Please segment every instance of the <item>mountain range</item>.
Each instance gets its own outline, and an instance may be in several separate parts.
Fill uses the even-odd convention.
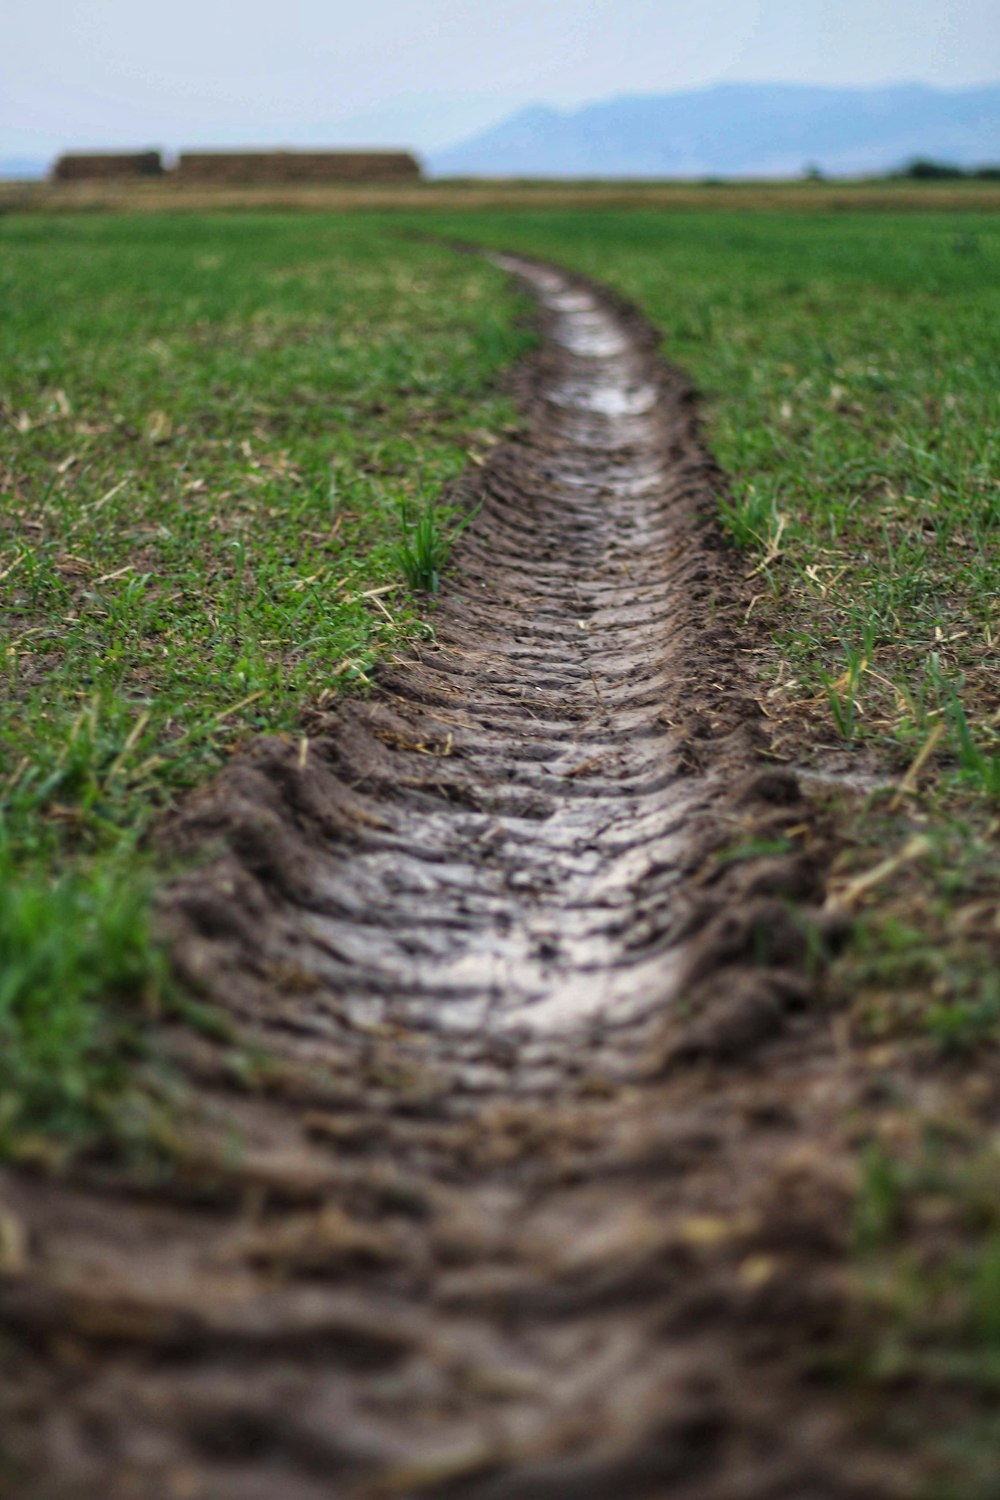
[[[808,165],[831,175],[862,175],[890,171],[919,156],[969,167],[1000,161],[1000,84],[962,89],[940,89],[923,83],[868,88],[734,83],[675,93],[620,97],[565,111],[541,105],[524,108],[493,127],[428,157],[435,176],[696,178],[710,176],[797,176]]]

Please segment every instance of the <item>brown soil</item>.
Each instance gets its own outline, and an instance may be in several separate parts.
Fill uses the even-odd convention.
[[[0,212],[62,212],[193,213],[235,211],[271,211],[331,213],[440,210],[504,212],[550,210],[629,210],[716,212],[726,215],[763,212],[820,213],[843,212],[959,212],[996,213],[1000,208],[1000,186],[995,182],[851,183],[760,182],[739,184],[531,181],[446,179],[418,182],[293,183],[261,185],[197,182],[173,172],[155,180],[50,182],[0,181]]]
[[[18,1341],[20,1375],[1,1390],[6,1449],[33,1495],[245,1500],[451,1496],[496,1500],[674,1496],[681,1500],[838,1500],[900,1493],[860,1440],[835,1374],[846,1336],[845,1255],[852,1187],[846,1123],[857,1089],[821,995],[816,955],[838,935],[818,918],[829,840],[790,774],[770,763],[750,657],[740,649],[744,586],[711,521],[718,478],[700,445],[690,389],[659,361],[649,327],[601,291],[542,266],[506,261],[536,292],[546,337],[542,354],[520,377],[526,427],[467,488],[478,508],[435,618],[437,641],[383,680],[374,699],[315,716],[299,742],[260,741],[186,807],[166,843],[200,860],[167,894],[163,914],[180,972],[232,1016],[244,1040],[267,1051],[256,1088],[241,1088],[224,1049],[190,1035],[175,1038],[198,1089],[187,1157],[157,1192],[93,1170],[69,1183],[8,1171],[1,1196],[22,1248],[3,1283],[5,1324]],[[761,840],[796,852],[753,855]]]

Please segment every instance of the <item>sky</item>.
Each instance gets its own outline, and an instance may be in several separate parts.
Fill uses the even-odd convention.
[[[449,0],[170,0],[168,7],[127,0],[8,0],[0,56],[0,158],[49,158],[64,149],[216,146],[398,145],[431,151],[451,144],[531,103],[569,107],[621,94],[666,92],[724,81],[785,81],[832,84],[924,81],[951,88],[1000,81],[1000,8],[995,0]]]

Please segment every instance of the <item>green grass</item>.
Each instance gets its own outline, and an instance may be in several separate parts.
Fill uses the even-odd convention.
[[[401,500],[399,510],[400,537],[395,550],[395,556],[408,585],[414,592],[437,594],[443,570],[453,541],[472,516],[467,516],[449,523],[432,492],[413,503],[406,499]]]
[[[455,524],[442,490],[513,418],[495,380],[525,342],[515,329],[516,299],[491,267],[401,237],[375,221],[263,218],[6,218],[0,267],[0,613],[5,661],[0,738],[0,1151],[18,1154],[49,1138],[69,1151],[95,1148],[109,1133],[132,1140],[154,1105],[151,1016],[178,1005],[149,926],[151,824],[184,789],[206,777],[249,732],[293,730],[303,705],[367,686],[372,665],[434,628],[418,590],[436,589]],[[417,528],[402,520],[419,507]]]
[[[0,1151],[24,1150],[33,1132],[74,1141],[81,1150],[111,1127],[120,1141],[149,1122],[147,1101],[136,1095],[132,1075],[144,1052],[135,1014],[154,1014],[168,992],[164,963],[149,939],[147,891],[105,861],[52,880],[7,856],[0,861],[0,1014],[4,1019],[4,1089],[0,1112]]]

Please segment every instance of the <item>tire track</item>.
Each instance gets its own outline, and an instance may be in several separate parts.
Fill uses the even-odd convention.
[[[171,886],[162,912],[180,970],[271,1057],[253,1087],[241,1089],[226,1050],[192,1035],[174,1039],[198,1090],[187,1151],[175,1179],[153,1194],[97,1171],[72,1186],[7,1173],[3,1199],[26,1227],[32,1254],[4,1283],[4,1315],[31,1357],[5,1412],[36,1493],[250,1500],[450,1495],[479,1500],[672,1495],[720,1500],[883,1495],[886,1482],[845,1439],[846,1417],[802,1370],[836,1336],[849,1195],[835,1050],[806,965],[818,931],[800,913],[822,891],[823,842],[791,776],[761,763],[767,740],[736,634],[746,601],[711,521],[716,474],[700,445],[690,389],[660,362],[649,326],[607,293],[549,267],[502,257],[537,297],[544,349],[518,376],[525,427],[466,487],[476,512],[435,618],[436,642],[383,676],[372,700],[313,715],[300,743],[263,739],[190,802],[168,840],[201,863]],[[778,857],[719,858],[720,851],[783,834],[792,853]]]

